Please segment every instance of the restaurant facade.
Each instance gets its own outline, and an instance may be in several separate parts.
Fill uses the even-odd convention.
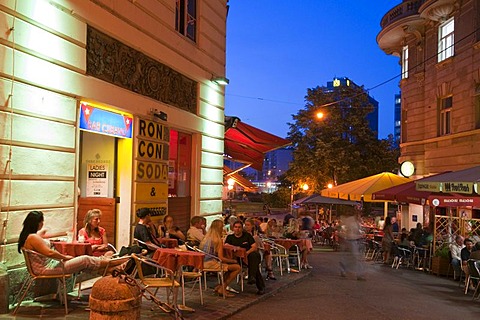
[[[191,216],[217,217],[222,211],[224,134],[224,88],[220,81],[225,81],[227,0],[184,0],[154,1],[42,0],[16,1],[0,1],[3,33],[0,49],[2,63],[0,77],[0,213],[3,220],[1,254],[2,262],[11,270],[23,265],[23,256],[17,253],[17,240],[26,214],[32,210],[43,210],[48,236],[62,237],[83,227],[83,217],[88,210],[99,207],[103,212],[101,225],[106,229],[109,240],[118,248],[131,242],[132,229],[136,222],[135,209],[149,206],[158,220],[168,213],[174,216],[177,224],[186,229]]]
[[[377,44],[387,54],[399,57],[401,66],[401,139],[399,164],[409,160],[414,166],[415,170],[413,178],[420,178],[441,172],[459,170],[480,164],[480,3],[475,0],[460,1],[452,0],[403,0],[400,4],[390,9],[381,19],[381,30],[377,36]]]

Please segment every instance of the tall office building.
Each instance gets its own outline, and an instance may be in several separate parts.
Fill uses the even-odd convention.
[[[394,142],[396,147],[400,147],[401,137],[401,93],[395,95],[394,108]]]
[[[377,101],[372,97],[368,94],[368,99],[369,103],[373,106],[373,111],[368,114],[367,117],[370,129],[375,133],[376,138],[378,138],[378,118],[379,110],[378,112],[379,105],[378,101]],[[347,77],[341,77],[339,78],[335,78],[331,81],[327,82],[327,86],[323,88],[324,92],[332,91],[337,87],[360,87]]]

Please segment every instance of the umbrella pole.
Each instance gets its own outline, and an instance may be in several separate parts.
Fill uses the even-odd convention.
[[[387,218],[388,214],[388,201],[385,201],[384,204],[384,220]]]

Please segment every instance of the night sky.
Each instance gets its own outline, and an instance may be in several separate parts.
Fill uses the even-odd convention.
[[[399,58],[387,55],[377,46],[376,37],[380,31],[380,20],[392,8],[402,2],[400,0],[229,0],[230,8],[227,19],[227,76],[231,83],[226,89],[226,115],[237,116],[244,122],[281,137],[286,137],[289,128],[287,123],[292,121],[292,115],[305,106],[304,99],[308,88],[325,85],[335,77],[347,77],[357,84],[369,89],[393,78],[395,79],[370,91],[370,95],[379,101],[379,138],[386,138],[393,130],[394,95],[399,92],[400,71]]]

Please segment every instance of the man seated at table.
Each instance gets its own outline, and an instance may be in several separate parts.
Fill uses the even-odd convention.
[[[187,243],[192,246],[198,246],[203,239],[205,235],[206,220],[204,217],[198,216],[193,216],[190,221],[190,225],[191,225],[187,232]]]
[[[233,234],[228,235],[226,238],[225,243],[240,247],[246,249],[246,251],[248,262],[248,284],[256,284],[257,290],[258,288],[257,294],[261,295],[265,293],[265,283],[262,275],[259,266],[261,262],[261,257],[254,239],[252,235],[248,233],[243,230],[243,224],[240,220],[233,223]]]
[[[134,230],[134,238],[139,240],[145,243],[147,245],[140,244],[140,247],[149,251],[149,252],[153,252],[157,249],[154,247],[163,247],[159,241],[152,233],[152,231],[149,225],[151,221],[151,212],[149,208],[141,208],[136,211],[136,216],[140,219]]]
[[[451,259],[452,257],[451,264],[454,270],[455,280],[460,276],[461,272],[461,254],[460,256],[461,251],[464,247],[463,241],[464,241],[463,237],[461,235],[457,235],[455,238],[455,242],[450,245]]]
[[[465,274],[465,278],[467,279],[469,275],[469,271],[468,269],[467,262],[470,258],[470,255],[474,246],[472,240],[468,238],[465,238],[464,243],[464,247],[461,251],[460,253],[462,265],[462,270],[463,270]]]

